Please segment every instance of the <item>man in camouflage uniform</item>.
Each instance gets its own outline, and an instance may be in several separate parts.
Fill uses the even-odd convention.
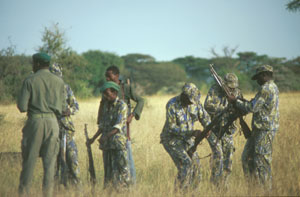
[[[117,190],[126,188],[129,184],[130,179],[129,174],[129,170],[127,162],[126,138],[127,120],[127,107],[126,103],[117,96],[120,89],[119,85],[111,81],[109,81],[102,86],[100,91],[102,92],[107,102],[104,102],[100,112],[101,118],[99,124],[99,128],[96,134],[88,141],[91,145],[100,134],[102,135],[99,141],[100,143],[100,148],[103,152],[104,174],[104,188],[111,187]]]
[[[74,137],[75,129],[71,116],[75,114],[79,110],[79,106],[77,101],[70,86],[65,83],[66,100],[67,108],[66,112],[59,118],[60,131],[61,149],[65,149],[65,153],[61,150],[58,157],[58,165],[61,169],[61,175],[66,177],[61,177],[63,184],[67,185],[67,178],[70,178],[72,184],[76,185],[80,182],[80,178],[79,173],[80,173],[78,159],[78,152]],[[60,65],[53,63],[49,68],[50,72],[62,78],[62,69]],[[66,158],[66,166],[63,167],[61,157]],[[57,168],[57,175],[59,175],[59,168]],[[65,173],[64,170],[68,170]],[[64,169],[64,167],[67,168],[68,169]],[[64,153],[65,155],[61,155]]]
[[[45,196],[52,196],[53,192],[53,184],[54,180],[55,164],[59,148],[59,127],[56,116],[61,116],[66,105],[65,101],[64,84],[63,80],[49,72],[50,56],[44,53],[38,53],[33,55],[33,69],[34,73],[24,80],[22,88],[18,99],[17,106],[20,112],[27,112],[28,119],[22,131],[23,135],[21,145],[23,162],[22,163],[22,169],[20,177],[19,193],[21,195],[25,193],[29,194],[29,186],[33,176],[33,173],[36,161],[39,156],[42,158],[44,171],[43,186],[43,191]]]
[[[217,138],[221,133],[227,121],[229,116],[234,112],[234,106],[228,102],[226,94],[222,88],[218,84],[214,84],[210,89],[206,98],[204,105],[205,109],[213,120],[218,114],[222,113],[222,117],[219,124],[214,127],[211,134],[208,139],[208,141],[213,153],[212,162],[211,181],[219,187],[223,183],[226,189],[227,185],[227,181],[230,174],[232,170],[232,159],[235,148],[233,142],[233,135],[237,129],[235,123],[229,126],[228,131],[227,130],[221,139]],[[238,80],[237,76],[233,73],[227,73],[225,76],[224,81],[231,93],[237,97],[242,97],[240,90],[238,87]]]
[[[128,106],[127,127],[127,139],[126,146],[128,153],[128,163],[130,171],[130,173],[131,183],[135,184],[136,180],[136,172],[132,155],[131,144],[130,134],[129,127],[134,116],[136,120],[140,119],[144,104],[144,99],[137,94],[136,93],[133,87],[130,83],[129,79],[126,81],[120,79],[120,72],[117,66],[111,66],[106,69],[105,77],[106,76],[106,81],[112,81],[116,83],[120,86],[120,90],[118,93],[118,97],[124,101],[127,105]],[[101,120],[101,112],[102,106],[106,99],[102,99],[99,107],[97,124],[99,124]],[[130,100],[136,101],[136,105],[133,111],[131,113],[131,105]]]
[[[188,189],[191,184],[196,184],[193,186],[197,186],[201,178],[200,167],[199,155],[195,152],[191,159],[187,152],[194,144],[194,137],[198,136],[203,135],[200,130],[194,130],[194,123],[199,120],[205,128],[210,122],[210,118],[209,116],[202,106],[200,102],[200,92],[194,84],[190,83],[186,83],[182,89],[182,93],[178,96],[174,97],[170,99],[166,106],[166,119],[164,127],[162,132],[160,136],[161,142],[168,153],[171,157],[175,164],[178,170],[178,174],[175,183],[175,187],[180,187],[180,189]]]
[[[272,143],[279,126],[279,90],[273,80],[273,67],[266,65],[256,68],[256,74],[252,78],[252,80],[256,80],[261,87],[259,91],[254,98],[249,101],[243,101],[232,96],[229,97],[229,100],[242,110],[253,113],[252,124],[252,136],[247,141],[242,156],[243,171],[246,177],[253,176],[256,183],[269,189],[272,187],[271,163],[272,159]]]

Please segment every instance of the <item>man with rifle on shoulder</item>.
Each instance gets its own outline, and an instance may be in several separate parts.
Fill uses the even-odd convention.
[[[210,132],[203,132],[194,129],[194,123],[199,120],[204,128],[210,124],[210,117],[200,103],[200,92],[194,84],[190,83],[186,83],[183,87],[180,95],[170,99],[166,106],[166,121],[162,132],[160,136],[163,146],[172,159],[178,170],[177,178],[175,182],[175,188],[179,187],[180,189],[187,190],[191,185],[197,186],[201,178],[200,167],[200,162],[198,154],[193,150],[192,152],[188,152],[194,144],[194,137],[201,139],[208,136]]]
[[[261,87],[255,97],[249,101],[237,98],[233,95],[228,96],[229,101],[235,105],[236,107],[249,113],[253,113],[252,122],[252,129],[253,129],[251,137],[247,141],[242,156],[243,170],[246,178],[254,177],[255,183],[264,187],[264,189],[271,190],[272,186],[271,164],[272,158],[272,143],[279,126],[279,90],[273,80],[273,68],[269,65],[262,65],[256,69],[256,73],[252,78],[252,80],[256,80]]]
[[[222,86],[227,86],[229,93],[241,98],[242,96],[240,89],[238,87],[238,80],[237,76],[233,73],[227,73],[223,80],[218,76],[221,83],[223,83],[221,87],[219,83],[214,84],[210,89],[207,95],[204,105],[206,111],[207,111],[213,120],[217,115],[222,113],[218,123],[214,127],[211,134],[208,139],[209,144],[212,150],[213,155],[212,159],[211,180],[218,188],[223,185],[225,189],[227,188],[228,178],[231,173],[232,169],[232,160],[233,154],[235,150],[233,142],[233,135],[237,129],[235,121],[228,125],[227,131],[221,131],[224,129],[229,117],[236,112],[235,108],[232,104],[228,102],[226,93]],[[221,133],[224,133],[222,137],[221,138]],[[213,69],[212,65],[210,69]]]

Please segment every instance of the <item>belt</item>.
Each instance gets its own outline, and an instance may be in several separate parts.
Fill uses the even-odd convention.
[[[40,113],[38,114],[28,114],[28,117],[31,118],[56,118],[56,115],[53,113]]]

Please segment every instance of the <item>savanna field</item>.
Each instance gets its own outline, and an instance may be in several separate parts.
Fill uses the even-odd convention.
[[[103,173],[102,154],[98,147],[97,140],[92,146],[97,179],[97,184],[95,190],[95,196],[173,196],[180,195],[174,192],[174,182],[177,172],[175,166],[161,144],[159,136],[165,121],[165,106],[167,102],[172,96],[152,96],[150,97],[145,97],[145,104],[141,119],[138,121],[133,121],[131,125],[132,139],[132,148],[137,174],[137,185],[127,192],[119,194],[113,193],[112,195],[107,192],[102,190],[103,184]],[[300,93],[282,93],[280,96],[280,128],[273,143],[273,160],[272,164],[273,182],[273,191],[268,195],[275,196],[300,196],[300,134],[300,124],[299,120],[300,114]],[[19,112],[15,104],[8,105],[0,105],[0,148],[1,152],[0,161],[0,196],[17,196],[19,178],[21,167],[21,159],[20,154],[16,153],[21,151],[21,141],[22,135],[21,130],[26,120],[26,115]],[[211,152],[206,139],[198,147],[198,153],[201,158],[203,179],[198,188],[185,194],[189,196],[250,196],[265,195],[265,193],[257,188],[248,191],[247,183],[244,179],[241,163],[241,156],[245,142],[244,136],[237,132],[234,137],[235,146],[236,150],[233,157],[233,171],[229,181],[229,189],[225,192],[216,191],[214,186],[210,182],[210,157],[206,157]],[[67,190],[62,187],[56,187],[55,192],[55,196],[93,196],[90,192],[91,188],[88,181],[88,160],[84,132],[84,123],[88,124],[89,135],[92,136],[97,130],[96,118],[100,97],[88,100],[79,100],[80,110],[73,118],[76,130],[75,139],[77,143],[79,154],[80,173],[82,182],[82,186],[80,190],[71,189]],[[41,158],[36,165],[34,176],[32,183],[31,196],[42,196],[41,190],[43,173]],[[250,113],[246,118],[249,125],[252,117]],[[245,98],[250,99],[254,95],[246,95]],[[200,124],[196,124],[196,128],[202,128]],[[205,95],[201,98],[203,103]]]

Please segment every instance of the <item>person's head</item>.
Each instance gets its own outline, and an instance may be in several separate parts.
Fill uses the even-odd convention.
[[[32,56],[33,62],[33,72],[36,72],[41,69],[48,69],[49,67],[50,62],[51,58],[48,54],[44,53],[37,53]]]
[[[269,65],[261,65],[263,66],[259,66],[256,70],[256,72],[254,76],[253,74],[252,80],[256,80],[259,85],[262,85],[273,78],[273,67]]]
[[[119,76],[120,72],[118,68],[119,67],[113,66],[111,66],[107,68],[106,71],[105,76],[107,81],[112,81],[116,83],[119,83]]]
[[[238,86],[238,80],[237,76],[233,73],[227,73],[224,78],[224,81],[227,86],[230,90],[230,91],[234,91]]]
[[[62,77],[62,68],[59,64],[55,63],[53,63],[53,64],[49,66],[49,68],[50,72],[60,77]]]
[[[120,89],[119,85],[112,81],[108,81],[106,82],[105,82],[103,86],[100,88],[100,92],[102,93],[105,98],[106,99],[110,102],[114,102],[118,95],[118,92]]]
[[[184,107],[185,106],[192,104],[197,104],[199,102],[200,98],[201,95],[199,90],[198,89],[195,84],[191,83],[185,83],[185,84],[182,88],[182,92],[180,96],[181,103]]]

